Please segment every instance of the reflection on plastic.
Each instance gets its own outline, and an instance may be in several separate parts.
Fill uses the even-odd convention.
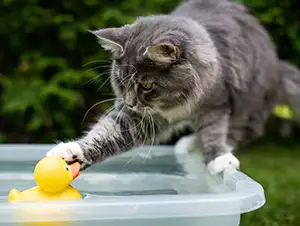
[[[12,204],[17,206],[13,210],[13,214],[18,220],[20,222],[19,225],[24,226],[68,226],[71,219],[71,214],[72,212],[70,206],[68,209],[64,204],[58,205],[49,206],[45,207],[47,208],[39,206],[39,203],[36,203],[29,206],[28,205],[22,205],[18,204]]]

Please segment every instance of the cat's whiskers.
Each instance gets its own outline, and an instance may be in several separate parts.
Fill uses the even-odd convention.
[[[121,120],[122,117],[121,117],[123,113],[124,106],[123,105],[121,109],[120,109],[118,114],[115,120],[116,122],[116,124],[120,124],[121,121],[118,121],[120,119]]]
[[[98,89],[97,91],[101,90],[101,88],[109,82],[111,78],[110,79],[110,75],[104,82],[103,84],[102,82],[102,84]]]
[[[145,113],[144,113],[140,122],[138,125],[141,125],[136,136],[133,138],[132,142],[128,143],[130,144],[134,142],[135,142],[135,140],[139,138],[141,133],[145,133],[146,132],[142,130],[144,130],[144,123]],[[133,155],[124,165],[125,167],[139,154],[137,153]],[[126,147],[129,145],[124,146]]]
[[[106,117],[108,114],[116,109],[116,107],[114,104],[113,106],[109,108],[103,113],[101,117]]]
[[[106,75],[111,74],[112,71],[111,66],[107,66],[103,65],[104,66],[98,66],[88,70],[88,71],[93,70],[99,68],[105,67],[109,67],[110,68],[106,70],[100,74],[91,79],[81,85],[84,85],[90,82],[93,82],[100,77]],[[98,89],[98,92],[102,88],[110,81],[111,77],[109,76],[102,84]],[[124,78],[123,78],[121,82],[119,82],[119,85],[122,81],[122,83],[128,78],[131,76],[133,76],[137,73],[136,72],[128,75]],[[121,67],[125,65],[123,65],[118,65],[115,67]],[[124,72],[121,69],[119,70],[122,72]],[[133,67],[135,68],[134,65]]]
[[[146,123],[142,125],[144,126],[142,127],[144,132],[144,138],[142,143],[141,146],[144,146],[147,141],[148,137],[148,128],[149,124],[147,120],[147,114],[144,110],[145,119]]]
[[[83,119],[82,122],[83,124],[84,122],[86,117],[91,110],[95,107],[99,105],[110,101],[114,101],[119,99],[121,98],[110,98],[105,100],[104,100],[96,103],[89,108],[85,114]],[[114,105],[113,107],[115,107]]]
[[[145,158],[144,159],[144,163],[145,163],[149,156],[152,150],[155,140],[155,135],[156,137],[155,131],[155,127],[154,120],[151,114],[148,114],[149,118],[149,125],[152,127],[150,128],[151,134],[150,132],[152,142]]]
[[[89,83],[93,83],[94,82],[100,77],[111,73],[111,71],[112,70],[108,69],[103,72],[99,74],[92,78],[80,85],[78,86],[83,86]]]
[[[85,66],[96,63],[108,63],[109,65],[113,62],[110,60],[96,60],[94,61],[88,62],[83,65],[83,67],[87,67]]]
[[[120,131],[122,132],[129,132],[133,130],[142,124],[142,119],[140,122],[133,127],[132,127],[128,129]]]
[[[134,73],[132,73],[132,75],[129,80],[131,82],[136,74],[138,73],[136,72]]]
[[[136,143],[136,139],[140,139],[139,138],[141,134],[142,132],[143,134],[144,122],[145,115],[143,114],[141,121],[136,125],[138,126],[134,126],[139,129],[138,130],[137,134],[132,140],[129,144]],[[133,129],[134,127],[131,127],[133,128],[129,129],[129,131]]]
[[[132,77],[132,74],[130,74],[120,80],[118,84],[116,85],[119,86],[120,84],[125,85],[124,82],[125,80],[129,78],[131,76]],[[132,78],[129,79],[130,80]]]
[[[117,66],[121,67],[125,67],[129,66],[130,67],[134,67],[132,68],[136,71],[132,73],[137,73],[138,72],[135,66],[130,64],[121,64]]]
[[[96,66],[87,70],[88,71],[92,71],[96,69],[103,68],[107,68],[111,69],[111,65],[99,65],[101,66]]]

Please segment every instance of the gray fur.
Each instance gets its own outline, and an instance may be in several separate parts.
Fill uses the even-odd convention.
[[[288,105],[292,110],[295,114],[295,118],[298,123],[300,123],[300,75],[300,71],[294,66],[284,61],[280,61],[280,72],[282,76],[282,84],[284,89],[284,93],[282,102]]]
[[[192,0],[182,4],[170,14],[138,18],[135,23],[119,28],[102,29],[94,32],[106,49],[112,51],[114,59],[111,77],[113,87],[118,100],[115,104],[115,109],[100,119],[88,133],[77,141],[83,151],[85,159],[78,159],[88,166],[98,161],[102,161],[107,157],[144,144],[157,144],[169,137],[170,133],[175,132],[186,123],[191,127],[208,163],[225,153],[229,153],[237,149],[240,144],[246,143],[261,136],[264,132],[264,125],[275,104],[283,100],[294,106],[295,111],[299,114],[300,78],[298,70],[286,63],[279,61],[274,44],[268,34],[255,18],[249,14],[246,7],[228,0]],[[143,83],[154,83],[152,92],[141,88]],[[168,44],[170,48],[152,48],[160,44]]]

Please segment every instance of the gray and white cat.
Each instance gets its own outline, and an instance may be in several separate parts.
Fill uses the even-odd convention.
[[[244,6],[228,0],[191,0],[182,4],[168,15],[160,15],[138,18],[135,23],[118,28],[101,29],[93,32],[105,50],[111,51],[114,60],[112,64],[111,83],[117,98],[113,109],[105,115],[100,117],[97,123],[83,136],[77,140],[59,144],[49,151],[47,155],[60,155],[68,162],[79,161],[84,169],[113,155],[121,153],[144,144],[159,144],[170,138],[173,133],[187,126],[193,130],[193,134],[182,138],[177,145],[177,150],[195,150],[202,153],[209,170],[213,174],[219,173],[230,167],[239,168],[239,162],[233,152],[241,145],[259,137],[264,133],[264,125],[274,106],[280,102],[287,102],[300,117],[300,75],[298,69],[291,65],[278,59],[275,46],[268,34],[255,18],[249,14]]]

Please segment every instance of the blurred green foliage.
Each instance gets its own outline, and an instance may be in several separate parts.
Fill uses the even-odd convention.
[[[0,91],[0,142],[32,142],[36,143],[51,142],[56,139],[72,138],[78,136],[86,125],[93,120],[95,116],[106,109],[108,105],[101,105],[93,109],[89,114],[84,124],[82,120],[88,108],[97,102],[111,97],[111,92],[107,78],[109,73],[109,55],[103,51],[94,38],[88,31],[99,28],[118,26],[133,22],[136,16],[153,14],[168,13],[181,1],[177,0],[153,0],[149,1],[139,0],[91,0],[73,1],[16,0],[0,0]],[[300,65],[300,27],[299,10],[296,5],[296,1],[288,0],[242,0],[245,4],[249,6],[253,14],[257,16],[271,33],[279,48],[279,53],[281,57]]]
[[[291,62],[296,64],[300,66],[300,25],[300,2],[296,0],[262,0],[264,1],[256,0],[239,0],[243,3],[249,7],[251,13],[256,16],[270,33],[274,41],[277,45],[280,57]]]

